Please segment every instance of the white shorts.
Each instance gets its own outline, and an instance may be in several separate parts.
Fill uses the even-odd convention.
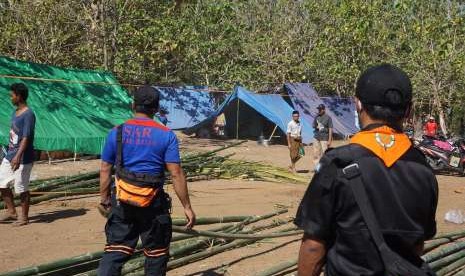
[[[29,185],[32,168],[33,164],[32,163],[28,164],[21,164],[17,170],[15,171],[12,170],[10,162],[5,158],[4,158],[0,166],[0,188],[9,188],[14,181],[14,189],[16,194],[20,194],[29,190]]]

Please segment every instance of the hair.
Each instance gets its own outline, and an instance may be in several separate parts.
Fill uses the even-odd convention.
[[[148,115],[152,115],[156,113],[158,108],[159,107],[152,106],[140,105],[136,105],[135,108],[135,112],[140,113],[142,113]]]
[[[28,97],[28,88],[22,83],[15,83],[10,86],[11,91],[17,95],[20,96],[23,101],[26,102]]]
[[[401,93],[397,90],[387,90],[384,95],[384,101],[386,104],[386,106],[363,104],[363,106],[369,116],[373,119],[382,121],[395,128],[401,129],[401,123],[404,118],[409,107],[410,109],[410,103],[404,103]]]
[[[293,110],[292,115],[299,115],[299,112],[298,111],[294,111]]]

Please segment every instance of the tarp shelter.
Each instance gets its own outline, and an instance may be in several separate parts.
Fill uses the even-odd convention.
[[[188,133],[192,133],[203,127],[207,127],[213,124],[216,117],[223,113],[225,114],[226,122],[226,135],[232,138],[257,138],[263,134],[267,139],[275,127],[282,133],[286,133],[288,123],[292,118],[293,108],[279,95],[262,95],[253,93],[242,87],[236,86],[234,91],[209,118],[197,125],[185,131]],[[303,121],[303,143],[309,143],[313,137],[313,130],[307,122]]]
[[[317,115],[317,106],[325,103],[318,95],[312,86],[308,83],[288,83],[284,85],[284,86],[289,96],[293,106],[301,115],[302,119],[310,124],[313,124],[314,119]],[[334,134],[335,133],[345,137],[355,133],[354,129],[348,127],[345,123],[341,122],[341,117],[337,116],[330,108],[326,108],[326,113],[332,118]]]
[[[167,116],[168,120],[167,126],[172,129],[175,130],[183,129],[191,127],[211,116],[215,111],[217,107],[213,94],[208,92],[204,87],[166,87],[154,86],[161,93],[160,102],[160,107],[164,109],[168,112]]]
[[[356,119],[356,111],[355,104],[352,98],[338,97],[320,97],[328,109],[332,111],[332,112],[344,126],[348,129],[353,133],[359,131],[355,121]]]
[[[126,91],[119,84],[111,73],[105,72],[71,69],[64,68],[20,61],[5,57],[0,57],[0,119],[0,144],[7,145],[9,138],[10,119],[14,108],[9,100],[10,84],[21,82],[25,84],[29,90],[28,104],[36,114],[36,127],[34,144],[37,149],[49,151],[68,151],[77,153],[100,154],[106,137],[109,130],[116,125],[131,117],[130,98]]]

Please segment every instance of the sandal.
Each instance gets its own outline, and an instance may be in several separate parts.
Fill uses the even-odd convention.
[[[29,222],[29,221],[25,219],[21,219],[16,221],[12,224],[12,226],[17,227],[24,226],[30,223]]]
[[[17,220],[18,218],[18,216],[16,214],[14,215],[6,213],[1,215],[0,216],[0,222],[3,222]]]

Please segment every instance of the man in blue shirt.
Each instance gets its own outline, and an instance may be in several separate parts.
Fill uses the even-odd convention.
[[[13,195],[9,185],[14,182],[15,193],[20,195],[22,215],[14,224],[16,226],[22,226],[28,224],[29,200],[30,202],[29,185],[30,177],[34,159],[34,149],[33,144],[34,140],[35,120],[35,114],[27,105],[28,91],[27,87],[21,83],[16,83],[11,86],[11,100],[16,109],[12,115],[9,143],[7,153],[0,166],[0,189],[4,203],[7,207],[7,212],[0,217],[0,221],[14,220],[18,219],[13,200]]]
[[[103,276],[121,275],[122,266],[134,252],[140,236],[145,257],[145,275],[165,275],[169,254],[169,247],[172,234],[170,212],[170,197],[163,191],[164,173],[165,169],[169,170],[175,191],[183,206],[187,221],[186,228],[192,228],[195,223],[195,215],[189,200],[187,185],[181,165],[177,138],[173,132],[163,125],[152,120],[159,107],[159,93],[153,88],[149,86],[143,86],[134,93],[133,109],[136,117],[125,122],[122,126],[112,129],[109,134],[102,153],[102,161],[100,175],[101,208],[110,211],[105,229],[107,240],[107,244],[99,268],[98,275]],[[116,167],[115,184],[111,184],[112,167]]]

